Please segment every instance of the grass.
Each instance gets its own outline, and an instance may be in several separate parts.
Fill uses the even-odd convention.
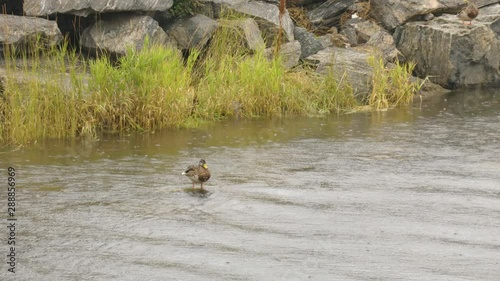
[[[132,131],[148,132],[168,128],[181,128],[197,126],[201,122],[233,118],[278,117],[293,116],[320,116],[355,110],[361,106],[346,79],[334,77],[332,72],[324,77],[307,69],[286,70],[279,57],[269,60],[264,49],[251,50],[242,43],[242,32],[228,22],[222,22],[206,50],[192,50],[186,59],[178,51],[149,44],[141,51],[129,50],[126,55],[113,62],[104,56],[92,60],[82,59],[65,44],[42,51],[38,48],[22,51],[7,47],[4,55],[7,78],[4,91],[0,96],[0,143],[27,143],[50,138],[65,139],[80,136],[97,136],[103,133],[120,133]],[[409,104],[418,87],[408,81],[414,65],[397,65],[389,70],[385,68],[382,61],[374,58],[370,62],[374,69],[373,90],[367,102],[372,109],[380,110],[392,106]]]
[[[384,110],[392,106],[405,106],[412,103],[414,94],[420,89],[420,85],[417,83],[411,82],[411,74],[415,66],[415,63],[401,64],[398,62],[391,67],[386,67],[382,59],[372,55],[369,59],[369,63],[373,68],[373,80],[372,91],[368,98],[368,105],[375,110]]]

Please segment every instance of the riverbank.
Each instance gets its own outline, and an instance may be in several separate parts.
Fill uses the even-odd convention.
[[[170,128],[196,127],[200,122],[213,121],[230,118],[247,119],[258,117],[315,116],[340,113],[368,107],[378,110],[400,105],[409,105],[419,88],[418,82],[410,80],[412,65],[396,65],[388,71],[375,56],[370,62],[376,74],[373,78],[373,92],[367,99],[357,99],[351,86],[347,81],[334,77],[333,68],[328,75],[320,75],[307,68],[286,69],[280,56],[269,58],[264,49],[251,50],[242,45],[238,33],[231,32],[229,28],[220,27],[214,36],[210,47],[199,51],[194,49],[186,57],[174,49],[152,44],[140,50],[129,49],[127,53],[114,61],[109,57],[83,58],[64,44],[42,52],[35,46],[19,56],[18,49],[5,53],[5,86],[0,103],[0,140],[4,143],[26,143],[48,138],[71,138],[79,136],[96,137],[104,133],[125,133],[133,131],[147,132]]]

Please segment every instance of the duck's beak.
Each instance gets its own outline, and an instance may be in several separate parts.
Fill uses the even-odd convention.
[[[208,168],[207,164],[203,164],[203,168],[208,169]]]

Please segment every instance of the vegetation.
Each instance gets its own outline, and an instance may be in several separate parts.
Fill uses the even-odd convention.
[[[91,60],[82,59],[65,44],[42,52],[37,46],[23,51],[5,48],[6,85],[0,96],[0,143],[25,143],[47,138],[70,138],[83,135],[94,136],[108,132],[151,131],[167,128],[179,128],[196,126],[200,122],[230,118],[281,117],[292,115],[315,116],[355,110],[361,105],[344,77],[334,77],[333,73],[323,76],[305,68],[290,70],[285,70],[280,58],[268,59],[265,49],[250,50],[243,43],[241,31],[223,20],[220,26],[206,50],[192,50],[186,59],[176,50],[147,44],[142,51],[129,50],[126,55],[113,62],[104,56]],[[408,81],[414,65],[397,65],[388,71],[380,60],[374,58],[370,62],[374,69],[373,91],[367,102],[371,108],[379,110],[392,106],[409,104],[418,87]]]

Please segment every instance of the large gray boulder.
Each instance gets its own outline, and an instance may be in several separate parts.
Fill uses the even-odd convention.
[[[73,0],[69,1],[53,0],[24,0],[24,10],[27,15],[34,16],[45,16],[60,13],[74,14],[80,16],[86,16],[92,13],[119,12],[128,11],[139,11],[143,12],[160,11],[166,10],[172,7],[173,3],[173,0],[145,0],[141,1],[133,0],[122,0],[118,1],[114,0]]]
[[[308,16],[314,26],[318,28],[327,28],[335,26],[339,24],[341,15],[352,5],[355,3],[355,0],[328,0],[314,9],[309,12]]]
[[[219,25],[231,28],[240,34],[241,34],[246,44],[245,44],[250,50],[254,50],[264,49],[265,43],[262,37],[261,32],[255,20],[251,18],[245,18],[247,19],[225,20],[219,20]]]
[[[420,77],[428,77],[433,82],[448,88],[477,85],[500,84],[500,4],[481,10],[477,19],[469,26],[464,26],[460,20],[454,15],[443,15],[429,22],[411,22],[397,28],[394,35],[397,47],[408,60],[416,62],[415,72]]]
[[[278,53],[282,60],[283,66],[287,69],[293,68],[299,64],[299,60],[301,55],[301,43],[296,40],[294,41],[285,43],[281,47]],[[267,55],[269,59],[272,59],[275,51],[275,47],[271,47],[265,50]]]
[[[321,50],[325,48],[323,45],[322,39],[317,37],[306,29],[302,27],[295,27],[294,36],[296,40],[300,42],[301,48],[301,58],[305,58],[311,55],[316,53]]]
[[[20,47],[28,45],[38,40],[38,41],[42,43],[47,47],[56,45],[61,41],[63,37],[55,21],[51,21],[39,18],[10,15],[4,15],[0,14],[0,51],[3,51],[3,45],[12,45],[16,47]]]
[[[218,25],[217,21],[214,20],[203,15],[198,14],[187,18],[180,19],[176,21],[172,24],[164,28],[169,36],[174,39],[177,43],[179,48],[184,50],[192,48],[200,48],[204,46],[212,36],[216,29]]]
[[[317,53],[306,58],[306,60],[313,64],[317,65],[316,71],[323,74],[328,74],[331,70],[338,81],[345,80],[351,85],[357,98],[361,100],[365,98],[371,91],[372,86],[373,68],[369,65],[368,60],[370,55],[366,53],[350,49],[331,47],[320,51]]]
[[[274,40],[277,33],[280,21],[279,18],[279,10],[277,6],[273,4],[262,2],[253,1],[251,2],[245,2],[238,4],[234,4],[229,7],[240,13],[242,13],[255,19],[259,25],[264,34],[268,36],[268,42]],[[282,18],[282,26],[285,34],[285,38],[289,41],[294,41],[294,25],[287,10]]]
[[[152,44],[159,44],[166,45],[173,44],[172,42],[154,19],[146,15],[126,14],[111,14],[104,17],[93,25],[85,29],[82,34],[80,42],[82,47],[95,51],[106,51],[115,54],[125,54],[128,48],[132,48],[138,50],[142,49],[147,37]]]
[[[386,29],[391,30],[405,23],[414,18],[431,13],[441,13],[445,12],[456,13],[459,9],[459,7],[464,5],[464,0],[423,0],[413,1],[391,0],[371,0],[371,16],[381,22],[381,23]]]

